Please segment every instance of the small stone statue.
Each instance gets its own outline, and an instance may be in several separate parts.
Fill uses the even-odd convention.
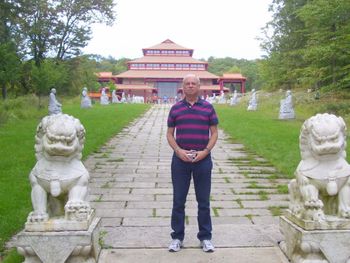
[[[106,93],[106,88],[102,88],[101,92],[100,103],[102,105],[108,105],[109,103],[109,98],[107,94]]]
[[[57,101],[56,96],[56,89],[54,88],[52,88],[50,93],[49,100],[49,104],[48,109],[49,111],[49,115],[62,113],[62,108],[61,110],[62,104]]]
[[[319,100],[320,98],[320,93],[318,89],[315,94],[315,100]]]
[[[218,103],[221,104],[225,104],[226,102],[226,100],[225,95],[223,90],[222,92],[221,90],[220,95],[218,99]]]
[[[119,101],[118,97],[116,93],[116,90],[113,90],[112,93],[112,103],[120,103],[120,99]]]
[[[254,89],[252,89],[252,92],[251,97],[249,101],[249,104],[247,110],[250,111],[256,111],[257,109],[258,103],[256,94],[256,90]]]
[[[82,93],[81,104],[81,108],[88,108],[92,107],[91,99],[88,95],[88,91],[86,87],[84,87]]]
[[[295,113],[293,108],[292,95],[291,91],[289,90],[287,90],[286,94],[286,98],[281,100],[280,102],[280,106],[279,119],[294,119],[295,117]]]
[[[238,97],[237,92],[238,91],[234,90],[234,93],[230,100],[230,106],[232,106],[237,105],[238,101]]]
[[[125,94],[125,92],[122,92],[121,104],[122,103],[126,103],[127,102]]]

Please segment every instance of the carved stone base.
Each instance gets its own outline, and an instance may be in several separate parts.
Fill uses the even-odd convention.
[[[333,216],[325,215],[325,220],[321,221],[315,221],[303,219],[298,217],[291,213],[292,212],[288,209],[287,209],[284,214],[287,219],[306,230],[350,230],[350,219],[342,218],[336,217],[338,216]]]
[[[87,219],[85,220],[78,221],[74,220],[67,220],[61,217],[62,218],[50,218],[49,220],[42,222],[26,222],[25,225],[25,231],[36,232],[57,231],[81,231],[88,230],[90,225],[91,224],[93,219],[94,219],[95,213],[94,209],[91,209]]]
[[[292,263],[326,263],[330,262],[335,263],[350,263],[350,230],[306,230],[298,226],[284,216],[280,216],[280,230],[286,239],[280,243],[280,247]]]
[[[99,242],[100,218],[94,218],[87,231],[64,231],[42,232],[34,232],[22,231],[11,240],[9,245],[12,247],[17,247],[17,252],[25,257],[24,263],[97,263],[101,248]]]
[[[284,113],[279,113],[279,119],[295,119],[295,113],[293,112],[282,112]]]

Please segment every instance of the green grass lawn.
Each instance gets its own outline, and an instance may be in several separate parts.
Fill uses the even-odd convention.
[[[274,94],[260,93],[259,98],[258,111],[247,111],[247,102],[250,97],[247,96],[242,99],[239,105],[233,107],[226,105],[214,105],[219,117],[219,127],[223,129],[233,140],[244,144],[247,149],[251,150],[270,161],[279,171],[282,175],[292,179],[294,172],[300,160],[299,141],[300,130],[304,121],[315,114],[326,112],[327,106],[330,102],[328,101],[315,101],[311,97],[304,93],[295,93],[294,96],[296,119],[292,120],[278,120],[279,106],[279,101],[282,97],[284,93],[276,93]],[[345,114],[344,118],[349,128],[349,117]],[[346,150],[349,154],[349,149]]]
[[[245,96],[235,108],[227,105],[214,105],[220,120],[219,126],[235,141],[244,144],[246,148],[269,160],[280,172],[284,176],[291,178],[300,160],[299,141],[300,128],[305,120],[318,112],[326,112],[332,110],[338,110],[349,128],[350,122],[348,107],[349,103],[343,101],[340,105],[336,98],[329,98],[325,97],[320,100],[314,101],[312,95],[302,92],[293,94],[297,119],[284,121],[278,119],[279,105],[279,100],[284,97],[284,92],[276,92],[272,95],[265,93],[258,94],[259,102],[258,111],[252,112],[246,110],[249,97]],[[18,231],[22,229],[27,216],[31,209],[30,188],[28,176],[35,163],[34,150],[34,138],[36,126],[47,111],[46,109],[28,115],[29,117],[21,121],[11,121],[0,127],[0,186],[0,261],[5,252],[4,247],[5,241]],[[79,118],[87,131],[85,148],[83,153],[84,157],[97,150],[111,137],[117,133],[129,122],[147,109],[149,105],[129,104],[123,104],[104,106],[96,105],[91,109],[80,109],[79,102],[64,103],[64,112]],[[16,253],[12,252],[5,262],[21,262]]]
[[[30,170],[34,167],[36,161],[34,154],[34,139],[36,128],[42,117],[47,113],[47,109],[37,110],[33,108],[28,110],[35,111],[30,117],[23,120],[12,120],[1,126],[0,127],[0,201],[0,262],[6,253],[4,247],[5,243],[10,237],[23,228],[27,216],[31,209],[30,191],[31,189],[28,178]],[[95,105],[90,109],[81,109],[79,103],[64,103],[63,112],[80,119],[86,130],[86,139],[83,154],[84,157],[97,150],[110,138],[117,133],[131,121],[148,109],[151,105],[141,104],[116,104],[105,106]],[[12,252],[8,259],[4,262],[18,262],[18,255]]]

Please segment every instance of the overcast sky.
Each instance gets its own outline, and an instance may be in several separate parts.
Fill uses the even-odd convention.
[[[118,59],[123,57],[130,58],[138,58],[143,56],[142,49],[158,44],[167,39],[187,48],[194,49],[193,57],[197,59],[204,58],[211,56],[218,58],[229,57],[251,59],[259,58],[264,54],[259,45],[260,41],[255,38],[262,36],[261,30],[271,18],[271,13],[268,12],[268,7],[272,0],[155,0],[116,0],[117,4],[116,8],[117,18],[114,27],[99,25],[93,26],[93,38],[83,52],[103,55],[104,56],[111,56]]]

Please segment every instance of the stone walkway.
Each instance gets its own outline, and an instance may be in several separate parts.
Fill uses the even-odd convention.
[[[186,226],[185,249],[177,253],[169,253],[167,249],[170,239],[170,220],[172,201],[172,190],[170,172],[170,164],[172,152],[166,141],[166,120],[170,107],[166,105],[156,105],[112,139],[97,152],[92,155],[84,162],[90,173],[90,200],[98,216],[102,218],[101,242],[103,247],[99,262],[204,262],[264,262],[272,263],[288,262],[278,247],[277,242],[283,238],[279,231],[277,214],[288,205],[285,187],[289,180],[278,178],[273,167],[262,158],[245,150],[243,145],[230,142],[229,137],[220,130],[218,142],[212,153],[214,166],[213,171],[211,200],[213,228],[213,242],[217,248],[215,253],[208,254],[201,251],[196,236],[197,231],[196,206],[194,191],[192,184],[188,198],[186,212]]]

